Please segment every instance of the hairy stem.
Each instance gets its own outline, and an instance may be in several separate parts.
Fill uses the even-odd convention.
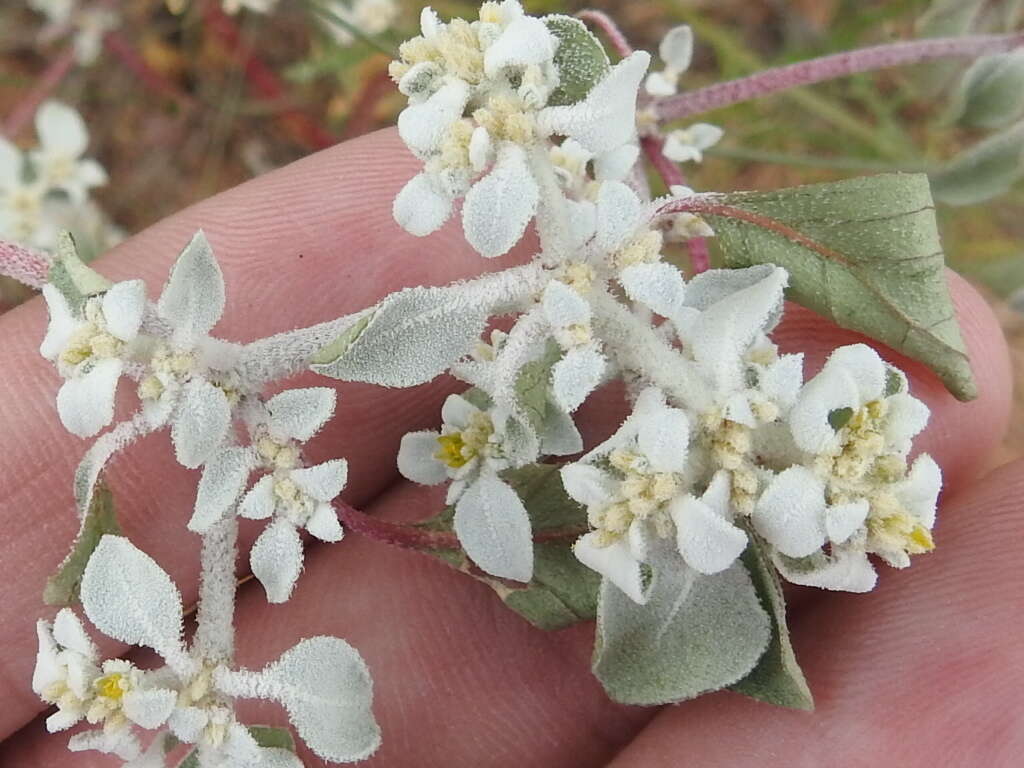
[[[50,257],[46,254],[22,247],[16,243],[0,240],[0,275],[13,279],[34,289],[40,289],[46,283],[51,263]]]
[[[613,19],[604,12],[594,9],[586,9],[577,13],[577,18],[585,22],[589,22],[600,29],[604,33],[614,50],[624,59],[633,53],[634,49]]]
[[[197,629],[193,646],[202,659],[217,663],[229,663],[233,660],[234,648],[234,606],[237,582],[235,572],[237,553],[238,519],[233,513],[215,525],[203,536],[201,554],[201,575],[197,616]]]
[[[831,55],[761,72],[757,74],[673,96],[653,100],[650,106],[660,123],[672,121],[782,91],[863,72],[917,63],[928,60],[947,58],[970,58],[1012,50],[1024,45],[1024,34],[985,35],[930,39],[887,44]]]
[[[51,61],[49,65],[32,89],[16,106],[7,118],[3,125],[3,133],[9,138],[14,138],[31,122],[39,106],[54,92],[73,69],[76,62],[74,48],[68,48]]]

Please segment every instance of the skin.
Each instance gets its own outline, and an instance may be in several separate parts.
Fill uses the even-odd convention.
[[[790,621],[797,651],[819,705],[813,714],[781,710],[725,692],[659,711],[611,704],[589,671],[592,625],[545,634],[506,609],[488,588],[423,556],[350,535],[339,545],[308,544],[305,573],[287,605],[268,606],[258,583],[243,586],[238,607],[239,663],[256,669],[302,638],[323,633],[344,637],[360,650],[375,675],[375,712],[384,732],[384,746],[366,765],[394,768],[432,766],[693,766],[781,765],[1009,766],[1024,748],[1024,731],[1015,726],[1024,701],[1023,574],[1014,545],[1022,532],[1023,462],[980,476],[1008,421],[1011,383],[1006,344],[984,300],[952,273],[951,287],[982,395],[969,405],[955,402],[930,372],[888,350],[879,351],[910,374],[913,392],[932,408],[932,422],[916,444],[938,460],[948,478],[936,531],[937,549],[901,573],[880,565],[880,587],[868,596],[793,589]],[[331,149],[185,210],[138,235],[101,260],[99,268],[113,279],[144,277],[154,298],[179,250],[200,225],[206,230],[226,274],[229,308],[215,335],[241,342],[359,310],[403,285],[438,284],[505,266],[529,254],[526,246],[508,259],[487,263],[468,250],[456,221],[423,242],[402,232],[391,219],[391,200],[417,167],[392,132],[383,132]],[[119,761],[96,753],[67,754],[64,735],[47,736],[29,682],[35,654],[34,620],[54,613],[40,604],[41,587],[64,555],[76,529],[69,479],[86,445],[60,428],[52,401],[59,379],[36,351],[47,320],[38,298],[0,318],[5,356],[0,399],[0,583],[6,584],[0,607],[0,766],[117,766]],[[419,519],[441,508],[443,492],[400,481],[393,463],[402,433],[438,425],[440,401],[454,386],[443,379],[414,390],[384,390],[362,385],[341,384],[338,414],[310,446],[311,458],[348,457],[353,479],[343,498],[373,514],[401,520]],[[198,538],[186,531],[197,475],[175,465],[165,434],[143,440],[109,472],[125,531],[172,575],[190,604],[196,593]],[[807,350],[807,371],[816,371],[830,348],[862,339],[794,307],[776,336],[785,348]],[[598,393],[584,415],[591,439],[611,430],[621,409],[614,393]],[[247,722],[286,723],[275,704],[242,705]],[[261,526],[244,524],[244,548]],[[312,375],[288,384],[326,384]],[[326,764],[304,752],[307,767]],[[124,650],[106,641],[104,653]]]

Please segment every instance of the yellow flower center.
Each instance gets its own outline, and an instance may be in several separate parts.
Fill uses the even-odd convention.
[[[473,457],[464,455],[463,451],[465,444],[461,431],[447,435],[441,435],[437,439],[440,448],[435,457],[451,468],[458,468],[463,466]]]
[[[98,695],[115,700],[120,700],[123,696],[125,691],[122,685],[123,675],[120,673],[112,673],[95,681],[94,685]]]

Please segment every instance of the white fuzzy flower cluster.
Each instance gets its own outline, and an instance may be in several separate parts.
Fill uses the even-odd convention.
[[[77,63],[86,66],[94,64],[102,50],[104,36],[110,31],[117,28],[121,22],[120,15],[116,9],[101,3],[83,3],[76,0],[28,0],[29,7],[46,17],[48,23],[42,32],[43,41],[50,41],[69,36],[72,37]]]
[[[120,239],[120,234],[107,220],[90,196],[90,191],[107,183],[107,174],[97,161],[84,156],[88,145],[88,134],[81,116],[72,108],[54,101],[47,101],[37,111],[35,123],[40,145],[25,153],[8,140],[0,138],[0,239],[9,240],[31,248],[51,252],[55,250],[60,232],[70,229],[93,243],[97,250],[104,250]]]

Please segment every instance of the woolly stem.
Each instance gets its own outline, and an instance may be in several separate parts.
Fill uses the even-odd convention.
[[[231,663],[234,653],[234,611],[236,588],[235,566],[237,555],[238,520],[233,512],[228,517],[215,525],[203,536],[201,554],[201,575],[197,616],[197,629],[194,641],[194,648],[202,659],[217,663]]]
[[[677,164],[664,155],[665,140],[659,136],[649,135],[641,138],[641,144],[645,153],[655,169],[659,174],[668,188],[686,185],[685,177]],[[710,254],[706,238],[696,237],[687,241],[687,246],[690,257],[692,273],[698,274],[708,269],[710,265]]]
[[[46,254],[25,248],[16,243],[0,240],[0,275],[14,280],[36,290],[41,289],[47,280],[50,264],[50,258]]]
[[[68,48],[52,61],[26,97],[20,101],[8,117],[3,126],[3,133],[9,138],[13,138],[21,132],[32,120],[38,108],[59,86],[74,67],[76,63],[74,48]]]
[[[576,14],[578,19],[592,24],[600,29],[606,36],[613,49],[623,58],[630,56],[635,51],[624,34],[612,18],[605,13],[595,9],[585,9]]]
[[[797,87],[804,86],[863,72],[913,64],[929,60],[947,58],[974,58],[983,55],[1009,51],[1024,45],[1024,34],[984,35],[930,39],[892,43],[826,56],[765,71],[749,76],[673,96],[652,100],[650,106],[659,122],[668,122]]]

